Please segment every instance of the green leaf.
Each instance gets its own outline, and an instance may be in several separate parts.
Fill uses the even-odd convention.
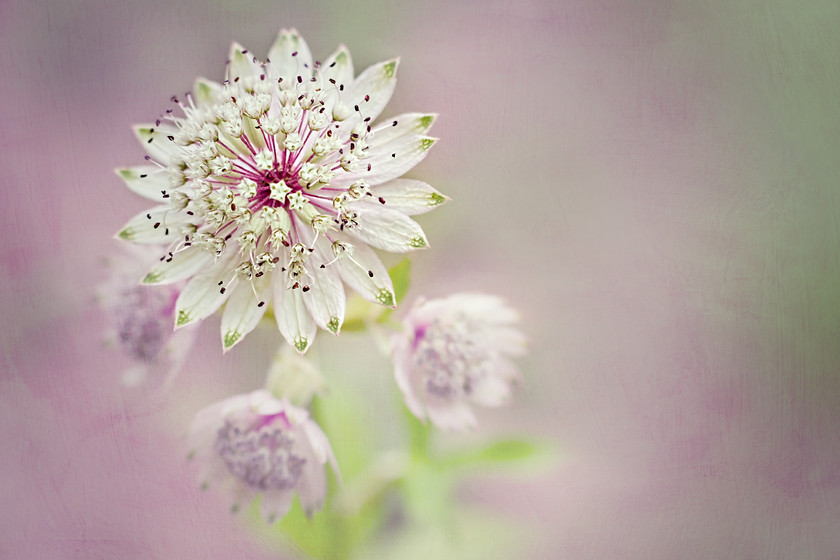
[[[522,557],[522,543],[531,543],[539,536],[533,529],[517,522],[476,509],[450,504],[450,514],[443,519],[424,520],[424,522],[405,522],[396,530],[390,531],[371,541],[369,545],[351,556],[352,560],[426,560],[432,558],[436,560],[499,560]]]
[[[393,284],[395,297],[397,303],[401,302],[408,290],[410,281],[411,263],[410,259],[404,259],[403,261],[391,268],[388,272]]]
[[[516,466],[537,461],[551,455],[548,445],[527,440],[513,439],[497,441],[479,448],[453,454],[440,460],[440,464],[446,468],[461,468],[495,466]]]
[[[521,440],[504,440],[492,444],[481,451],[477,456],[479,460],[494,462],[507,462],[524,460],[535,456],[538,452],[538,447],[532,442]]]
[[[416,418],[407,407],[403,407],[408,426],[411,452],[412,458],[415,460],[425,461],[429,459],[429,451],[431,428],[428,422],[423,422]]]
[[[357,294],[352,294],[347,299],[344,320],[341,327],[341,332],[357,332],[364,331],[369,323],[378,320],[382,314],[383,308],[364,299]]]

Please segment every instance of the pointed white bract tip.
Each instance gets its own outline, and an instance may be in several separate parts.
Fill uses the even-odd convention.
[[[498,406],[506,403],[518,373],[509,358],[522,354],[522,335],[519,329],[516,313],[496,296],[464,293],[441,299],[418,302],[403,320],[404,331],[392,338],[392,355],[397,383],[411,412],[421,420],[427,418],[440,429],[459,431],[474,429],[478,423],[469,405]]]
[[[235,331],[229,331],[222,334],[223,353],[226,353],[232,349],[241,339],[242,333]]]
[[[302,355],[307,351],[310,345],[308,338],[303,336],[298,336],[293,341],[293,345],[299,354]]]

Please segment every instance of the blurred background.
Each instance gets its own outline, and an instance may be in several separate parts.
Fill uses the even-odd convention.
[[[200,75],[221,80],[230,41],[237,40],[263,58],[280,27],[297,27],[318,59],[345,43],[357,68],[401,55],[398,88],[383,117],[413,110],[441,114],[432,132],[442,140],[409,177],[426,179],[454,201],[420,219],[433,249],[415,255],[410,298],[470,289],[497,293],[521,309],[533,352],[523,363],[524,383],[513,407],[482,412],[479,440],[493,433],[552,441],[559,459],[550,467],[520,477],[480,474],[459,487],[459,499],[528,529],[512,558],[544,559],[834,558],[840,556],[840,258],[840,57],[840,6],[837,2],[536,0],[448,2],[231,1],[5,1],[0,4],[0,183],[3,205],[0,290],[0,555],[4,558],[277,558],[276,545],[212,493],[201,493],[184,459],[182,437],[194,411],[218,399],[259,387],[280,334],[257,332],[222,359],[216,317],[197,328],[197,346],[170,392],[123,388],[119,379],[128,361],[103,343],[106,323],[94,299],[105,259],[118,248],[111,236],[146,203],[127,190],[112,169],[143,163],[130,125],[153,120]],[[369,393],[362,416],[374,420],[398,408],[387,362],[359,351],[353,335],[330,341],[322,334],[316,343],[326,376]]]

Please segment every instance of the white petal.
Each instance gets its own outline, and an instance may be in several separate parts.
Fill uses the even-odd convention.
[[[341,256],[333,266],[337,266],[340,276],[345,283],[369,301],[392,307],[395,305],[395,299],[392,282],[385,267],[373,250],[363,244],[357,243],[351,243],[354,248],[352,260],[347,255]]]
[[[231,415],[239,414],[245,412],[254,415],[250,410],[250,404],[255,395],[252,392],[247,394],[241,394],[230,397],[221,402],[222,407],[221,412],[223,417],[227,417]]]
[[[158,126],[147,124],[133,125],[135,135],[149,156],[154,160],[162,164],[167,165],[171,164],[173,160],[180,152],[180,147],[176,144],[174,140],[177,130],[170,126],[165,124]]]
[[[231,499],[231,511],[235,513],[239,512],[243,506],[251,504],[258,494],[256,491],[249,486],[243,483],[238,479],[230,478],[230,472],[226,467],[227,478],[225,482],[226,487],[223,491],[229,492]],[[223,466],[223,461],[219,461]]]
[[[303,38],[299,36],[295,29],[288,30],[282,29],[268,52],[268,58],[270,62],[269,71],[269,78],[276,83],[279,77],[284,80],[280,83],[284,86],[293,83],[299,74],[304,79],[311,77],[313,64],[311,52]]]
[[[354,76],[352,59],[349,51],[344,45],[340,45],[335,52],[330,55],[322,64],[320,68],[320,73],[325,81],[334,80],[337,87],[343,84],[347,87],[351,85]]]
[[[294,493],[290,488],[289,490],[268,490],[262,493],[260,508],[261,513],[264,519],[268,523],[273,523],[278,521],[286,515],[291,507]]]
[[[301,427],[306,437],[300,442],[306,444],[304,454],[309,458],[297,486],[300,503],[306,514],[310,516],[322,506],[326,493],[326,476],[324,466],[328,460],[337,478],[340,483],[340,476],[338,472],[336,461],[326,436],[317,424],[310,420],[302,422]]]
[[[469,315],[479,321],[493,326],[510,325],[520,322],[518,312],[506,304],[501,297],[479,293],[456,293],[440,301],[442,308]]]
[[[372,152],[385,151],[380,148],[387,145],[399,138],[425,135],[434,123],[437,117],[437,113],[407,113],[398,115],[383,122],[374,129],[372,134],[369,135],[367,140]]]
[[[389,209],[383,205],[355,204],[353,209],[358,209],[358,226],[344,230],[347,234],[361,240],[374,247],[390,252],[407,252],[428,247],[428,243],[424,233],[418,224],[401,212]]]
[[[222,94],[222,86],[217,82],[203,78],[197,78],[193,87],[193,98],[199,108],[210,107],[220,102]]]
[[[436,138],[419,136],[413,138],[411,143],[405,145],[402,151],[389,153],[375,154],[368,158],[360,160],[364,167],[362,171],[342,174],[334,179],[330,185],[338,187],[345,187],[362,178],[371,185],[378,185],[399,177],[412,168],[425,158],[429,150],[437,142]]]
[[[251,281],[239,282],[227,302],[222,316],[221,327],[222,341],[224,352],[229,350],[255,328],[267,309],[267,303],[271,294],[270,276],[264,275]]]
[[[264,389],[259,389],[248,394],[248,409],[254,413],[259,415],[268,416],[274,415],[284,411],[287,407],[283,402],[279,400],[270,392]]]
[[[212,442],[209,448],[209,453],[202,457],[195,456],[200,462],[198,468],[198,480],[203,490],[213,488],[226,493],[233,487],[237,486],[231,478],[230,472],[223,460],[212,452]]]
[[[339,483],[341,483],[341,475],[338,467],[338,463],[327,437],[321,428],[313,421],[308,419],[300,425],[305,433],[314,454],[321,465],[328,463],[333,471],[334,474]]]
[[[193,277],[187,284],[176,302],[176,328],[186,325],[207,317],[216,311],[226,300],[230,295],[238,280],[233,269],[233,261],[235,256],[232,251],[230,256],[223,256],[208,270]]]
[[[185,249],[175,252],[171,256],[160,261],[148,272],[141,282],[145,284],[155,285],[160,284],[170,284],[191,276],[212,262],[213,256],[202,248],[198,246],[192,246]]]
[[[511,327],[497,327],[490,328],[486,334],[488,342],[491,346],[498,349],[502,354],[510,356],[521,356],[527,353],[527,338],[517,328]]]
[[[353,83],[345,102],[351,109],[358,104],[362,119],[369,117],[372,121],[380,114],[390,99],[396,84],[396,73],[399,63],[399,59],[393,59],[369,67],[360,74]]]
[[[395,179],[384,184],[371,187],[372,196],[362,198],[358,203],[368,205],[381,205],[380,197],[385,200],[384,207],[410,215],[415,215],[427,212],[451,200],[426,183],[411,179]]]
[[[244,78],[255,76],[259,76],[262,72],[262,67],[253,54],[237,42],[233,42],[229,54],[229,65],[227,78],[232,83]]]
[[[147,244],[156,244],[169,243],[182,236],[180,227],[187,222],[184,215],[172,209],[170,205],[161,205],[141,212],[130,219],[117,234],[119,238],[136,243]]]
[[[302,508],[307,516],[310,517],[322,507],[326,492],[326,475],[322,466],[309,463],[305,465],[297,486],[299,500]]]
[[[191,453],[207,452],[212,446],[222,422],[222,417],[221,413],[223,406],[222,401],[201,409],[195,416],[190,426],[188,441],[188,447]]]
[[[303,301],[301,289],[285,289],[285,275],[276,274],[273,281],[274,314],[280,331],[284,338],[302,354],[306,351],[313,341],[317,333],[317,326]]]
[[[476,379],[472,385],[472,389],[469,398],[475,402],[482,405],[491,407],[504,405],[508,403],[511,397],[511,379],[517,376],[517,372],[513,365],[508,360],[500,360],[494,363],[495,370],[490,374]]]
[[[437,142],[438,138],[419,136],[412,139],[410,143],[405,145],[402,152],[394,152],[374,155],[366,161],[371,164],[371,170],[364,172],[363,177],[372,185],[377,185],[398,177],[414,167],[427,156],[431,147]]]
[[[170,190],[170,184],[168,174],[162,169],[156,166],[150,165],[116,169],[116,173],[121,177],[131,191],[145,198],[159,202],[163,201],[164,191]]]
[[[312,316],[319,327],[338,335],[344,319],[345,309],[345,295],[344,288],[337,270],[332,266],[321,268],[325,263],[330,261],[326,257],[328,249],[328,241],[319,238],[315,251],[310,255],[308,268],[314,280],[309,286],[309,290],[303,294],[303,299]],[[305,244],[310,245],[311,241],[308,235],[302,235],[302,239]],[[308,232],[307,228],[300,228],[300,233]]]
[[[337,335],[344,320],[345,306],[345,295],[344,288],[337,271],[331,268],[319,269],[313,269],[312,274],[315,279],[309,290],[304,296],[304,300],[309,310],[319,327]]]
[[[428,416],[432,423],[442,430],[449,431],[464,431],[475,428],[477,425],[476,417],[468,405],[461,401],[451,402],[438,402],[437,399],[427,399],[425,404]]]
[[[409,333],[394,334],[391,339],[393,365],[396,383],[403,395],[406,406],[412,413],[416,417],[422,421],[426,422],[426,414],[415,389],[415,384],[412,373],[411,362],[411,357]]]

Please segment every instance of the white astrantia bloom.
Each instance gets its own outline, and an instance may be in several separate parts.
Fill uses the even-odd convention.
[[[147,165],[117,170],[131,190],[159,204],[131,218],[117,236],[133,242],[166,245],[162,259],[141,281],[146,284],[162,284],[189,279],[176,304],[176,328],[204,319],[225,304],[221,325],[223,346],[228,350],[254,328],[271,303],[280,332],[301,354],[310,346],[319,327],[338,335],[345,310],[344,283],[370,301],[392,307],[396,301],[387,271],[371,247],[391,252],[408,252],[429,245],[420,226],[408,216],[423,213],[448,200],[426,182],[398,178],[424,158],[437,139],[426,136],[436,114],[406,113],[374,124],[394,91],[398,59],[372,65],[355,78],[349,51],[342,45],[322,63],[314,61],[306,43],[294,30],[282,30],[263,62],[234,42],[223,84],[199,78],[185,100],[173,99],[180,112],[170,110],[153,124],[136,126],[136,134],[147,153]]]
[[[510,358],[525,354],[526,341],[518,327],[519,315],[498,297],[473,293],[458,293],[442,299],[417,302],[403,320],[403,331],[391,337],[392,355],[396,380],[410,411],[421,420],[427,419],[443,430],[460,430],[475,427],[476,417],[470,407],[471,403],[492,407],[504,404],[510,399],[512,386],[519,374]]]
[[[306,410],[292,405],[287,400],[279,400],[266,390],[259,390],[249,394],[237,395],[203,409],[197,413],[191,427],[190,440],[190,458],[199,462],[202,489],[217,487],[229,492],[234,513],[261,494],[260,510],[265,520],[270,523],[280,519],[289,511],[295,492],[305,513],[310,516],[322,506],[327,490],[325,465],[328,461],[337,477],[337,464],[326,436],[319,426],[310,419]]]
[[[129,387],[149,382],[164,385],[173,379],[193,343],[194,333],[186,330],[173,332],[172,327],[175,305],[180,289],[179,285],[142,286],[137,283],[137,277],[158,258],[143,247],[124,246],[125,252],[113,256],[107,263],[109,274],[107,280],[97,289],[98,301],[107,321],[107,342],[116,346],[133,363],[122,374],[122,382]]]

